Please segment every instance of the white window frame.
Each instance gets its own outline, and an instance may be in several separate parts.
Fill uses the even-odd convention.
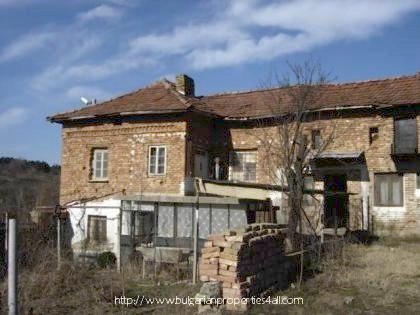
[[[148,172],[149,176],[164,176],[166,175],[167,165],[167,146],[165,145],[152,145],[154,146],[149,146],[148,161]],[[160,149],[164,149],[164,168],[163,173],[159,173],[158,170],[159,164],[158,166],[159,152]],[[154,169],[151,173],[151,163],[152,159],[151,152],[154,147],[156,149],[156,153],[154,167]]]
[[[94,181],[106,181],[108,180],[109,168],[109,153],[108,149],[104,148],[94,148],[92,154],[93,154],[92,161],[92,170],[91,179]],[[101,153],[100,167],[100,171],[99,169],[100,177],[96,176],[97,174],[97,163],[98,159],[97,154]],[[105,152],[107,157],[108,158],[104,159],[104,156]],[[104,172],[105,168],[106,170],[106,175],[105,177]],[[104,166],[106,162],[106,168]]]

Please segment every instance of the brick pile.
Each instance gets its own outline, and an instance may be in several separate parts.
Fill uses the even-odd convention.
[[[254,224],[238,229],[230,230],[223,234],[209,235],[205,242],[201,252],[201,260],[199,264],[199,270],[200,280],[204,282],[211,281],[217,281],[222,283],[223,293],[223,298],[248,298],[254,296],[258,296],[268,289],[272,288],[284,283],[286,273],[282,267],[286,260],[283,254],[283,242],[286,229],[277,224]]]

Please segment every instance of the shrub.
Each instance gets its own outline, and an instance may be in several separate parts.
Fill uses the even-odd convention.
[[[107,251],[98,255],[97,260],[97,264],[102,268],[112,268],[115,266],[116,262],[116,257],[113,252]]]

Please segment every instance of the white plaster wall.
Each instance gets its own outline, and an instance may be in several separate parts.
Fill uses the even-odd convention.
[[[111,251],[117,256],[117,263],[119,266],[120,254],[120,250],[119,221],[121,200],[117,199],[109,199],[99,202],[89,202],[81,204],[74,204],[68,208],[71,227],[70,235],[71,239],[71,243],[74,254],[79,255],[83,252],[87,255],[93,255],[105,251]],[[88,215],[107,216],[107,243],[100,247],[90,248],[89,246],[85,247],[84,243],[87,236]]]

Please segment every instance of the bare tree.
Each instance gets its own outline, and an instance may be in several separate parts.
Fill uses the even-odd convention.
[[[272,112],[271,118],[264,118],[258,121],[263,132],[260,136],[260,142],[265,154],[266,165],[265,166],[269,180],[287,188],[285,192],[289,209],[288,218],[288,238],[293,251],[303,246],[296,234],[297,228],[302,234],[302,221],[305,217],[309,221],[303,209],[304,189],[305,176],[309,174],[311,158],[315,157],[323,152],[332,139],[334,128],[329,128],[328,134],[323,134],[323,139],[314,145],[313,141],[318,139],[309,139],[309,133],[310,129],[322,130],[322,126],[318,125],[321,112],[315,110],[322,100],[322,94],[329,82],[330,75],[324,71],[319,63],[310,60],[300,64],[288,64],[290,72],[281,77],[276,74],[272,75],[274,79],[274,87],[272,78],[265,86],[268,96],[266,101]]]

